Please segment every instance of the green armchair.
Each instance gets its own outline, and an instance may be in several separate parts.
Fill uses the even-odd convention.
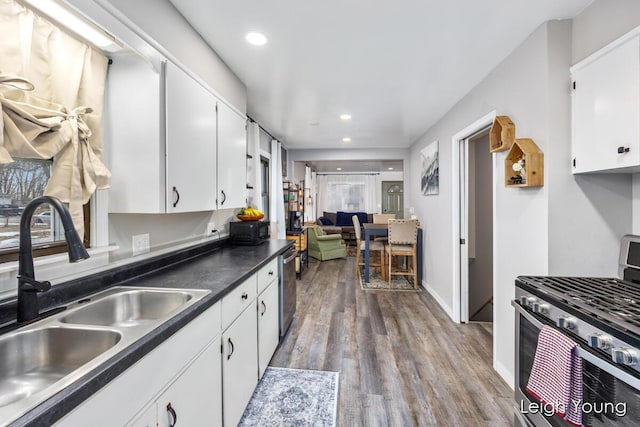
[[[308,255],[321,261],[346,257],[346,245],[340,234],[325,234],[322,228],[317,226],[308,227]]]

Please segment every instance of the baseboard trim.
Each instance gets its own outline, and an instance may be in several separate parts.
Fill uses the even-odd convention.
[[[512,373],[503,365],[499,361],[495,359],[495,355],[494,354],[493,368],[502,378],[509,386],[513,391],[514,387],[514,377]]]
[[[450,307],[430,285],[423,281],[421,286],[432,296],[445,312],[451,319],[451,320],[455,322],[455,320],[452,307]]]

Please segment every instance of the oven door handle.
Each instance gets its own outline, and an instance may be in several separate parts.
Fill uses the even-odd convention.
[[[577,352],[578,356],[610,374],[616,378],[626,383],[636,390],[640,390],[640,379],[636,378],[632,375],[618,368],[611,362],[606,359],[599,357],[584,349],[578,343]],[[511,303],[517,313],[523,316],[527,320],[533,324],[536,328],[541,329],[545,324],[526,311],[514,300]]]

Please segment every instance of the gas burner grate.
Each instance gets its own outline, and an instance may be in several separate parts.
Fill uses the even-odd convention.
[[[519,276],[519,280],[533,288],[538,289],[546,294],[544,299],[551,303],[555,301],[564,303],[577,309],[582,313],[596,318],[618,328],[640,336],[640,285],[613,278],[559,277]]]

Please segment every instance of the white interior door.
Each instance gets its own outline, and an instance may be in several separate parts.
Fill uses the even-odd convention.
[[[459,216],[460,238],[459,246],[460,270],[460,321],[464,323],[468,322],[468,306],[469,288],[468,267],[469,263],[468,244],[469,204],[469,172],[468,168],[469,162],[469,139],[459,140],[459,171],[460,175],[459,202]]]

